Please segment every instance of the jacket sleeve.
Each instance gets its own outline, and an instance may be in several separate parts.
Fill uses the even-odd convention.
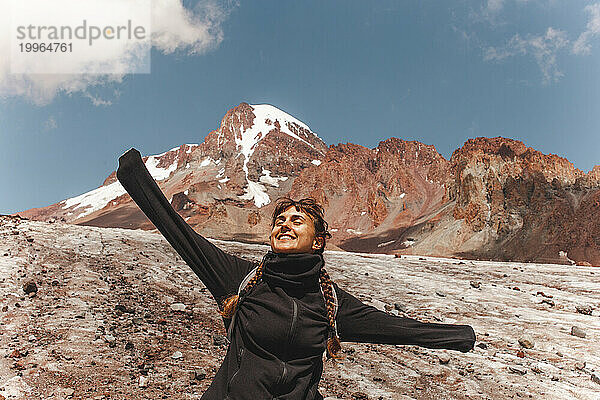
[[[219,304],[226,296],[237,293],[240,282],[253,267],[252,263],[238,257],[225,253],[193,230],[173,208],[145,166],[138,150],[132,148],[119,158],[119,166],[116,174],[117,178],[134,201],[204,284]]]
[[[339,306],[336,320],[340,341],[346,341],[385,344],[410,345],[416,345],[429,348],[458,350],[464,352],[468,352],[473,348],[475,341],[475,334],[473,328],[467,325],[456,325],[432,323],[425,323],[409,318],[394,316],[379,310],[374,307],[366,305],[335,285]]]

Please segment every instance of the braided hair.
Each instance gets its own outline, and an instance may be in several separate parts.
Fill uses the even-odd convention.
[[[306,198],[296,201],[286,197],[279,200],[274,210],[272,220],[272,226],[274,226],[278,216],[290,207],[294,207],[298,210],[310,216],[315,228],[315,235],[323,239],[321,248],[315,251],[321,255],[324,251],[326,239],[331,238],[331,234],[328,230],[328,225],[324,218],[324,212],[323,207],[311,198]],[[319,282],[324,298],[327,312],[328,326],[328,336],[326,348],[328,358],[341,359],[341,344],[336,330],[335,319],[335,314],[336,304],[332,286],[333,282],[324,268],[320,270]],[[228,319],[233,317],[239,301],[239,295],[235,294],[225,299],[222,306],[220,313],[223,317]],[[242,291],[247,292],[253,288],[262,278],[263,268],[262,262],[258,267],[255,275],[248,283]]]

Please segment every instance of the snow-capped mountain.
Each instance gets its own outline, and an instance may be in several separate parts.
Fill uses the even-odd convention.
[[[446,161],[431,145],[393,138],[383,141],[374,149],[348,143],[329,147],[304,123],[271,105],[251,105],[243,103],[227,112],[217,129],[209,133],[202,143],[181,145],[164,153],[143,158],[147,168],[173,206],[193,228],[208,237],[263,242],[267,239],[275,199],[284,196],[299,198],[311,195],[323,204],[333,237],[328,246],[356,251],[548,262],[576,262],[600,265],[600,226],[594,222],[600,219],[600,165],[586,174],[564,158],[543,154],[515,140],[503,138],[471,138]],[[21,216],[43,220],[59,218],[71,223],[96,226],[153,229],[153,225],[130,199],[112,172],[100,188],[46,207],[20,212]]]

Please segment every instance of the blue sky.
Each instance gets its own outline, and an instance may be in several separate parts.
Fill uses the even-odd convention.
[[[133,145],[144,154],[157,154],[184,143],[199,143],[216,127],[227,110],[241,102],[273,104],[309,125],[328,144],[351,142],[371,147],[392,136],[433,145],[447,158],[469,138],[479,136],[503,136],[517,139],[538,150],[565,157],[586,172],[600,161],[600,1],[491,0],[487,2],[465,1],[262,1],[217,2],[168,0],[183,7],[183,16],[163,15],[165,31],[189,28],[185,35],[169,35],[170,45],[155,46],[152,51],[151,73],[92,78],[75,77],[48,81],[47,77],[14,77],[0,63],[0,214],[48,205],[96,188],[116,167],[118,156]]]

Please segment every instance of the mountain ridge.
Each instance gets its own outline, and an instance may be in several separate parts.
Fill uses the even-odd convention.
[[[242,103],[226,113],[217,129],[210,132],[201,144],[184,144],[161,154],[142,157],[146,166],[173,206],[193,228],[210,237],[265,243],[274,200],[283,196],[312,196],[324,205],[333,237],[330,243],[334,248],[375,253],[432,255],[487,259],[590,264],[600,266],[600,231],[591,221],[600,219],[600,165],[585,174],[566,159],[552,154],[546,155],[517,140],[499,137],[469,139],[446,160],[432,145],[392,138],[382,141],[373,149],[350,143],[327,146],[307,125],[273,106]],[[153,229],[152,225],[132,202],[112,172],[99,188],[49,206],[20,212],[20,216],[44,221],[55,219],[82,225]]]

